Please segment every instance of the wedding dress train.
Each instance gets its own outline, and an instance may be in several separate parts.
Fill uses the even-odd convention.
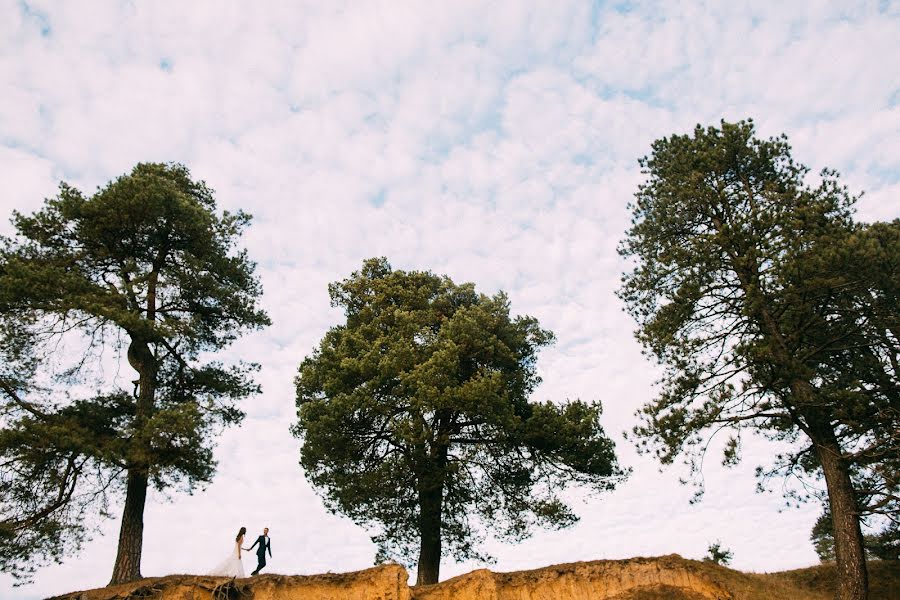
[[[242,562],[239,556],[239,542],[237,542],[233,551],[225,560],[207,574],[215,576],[222,576],[242,578],[245,576]]]

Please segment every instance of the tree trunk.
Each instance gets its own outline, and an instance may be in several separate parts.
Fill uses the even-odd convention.
[[[795,418],[795,424],[801,427],[813,443],[825,477],[834,529],[835,552],[838,581],[837,600],[866,600],[868,596],[867,573],[863,540],[860,528],[858,506],[850,474],[840,445],[827,415],[822,415],[809,380],[793,379],[790,385],[795,404],[790,410],[803,414],[806,427]],[[787,373],[804,373],[804,366],[796,363],[793,348],[788,346],[779,323],[770,310],[770,301],[761,290],[760,281],[761,268],[752,246],[747,246],[740,252],[733,252],[734,269],[746,297],[745,304],[750,309],[752,317],[766,334],[776,362]],[[722,217],[713,217],[714,225],[721,234],[724,230]],[[754,196],[753,190],[747,186],[748,197],[752,200]]]
[[[823,470],[829,497],[829,502],[833,523],[834,541],[838,588],[836,596],[838,600],[866,600],[868,587],[864,545],[859,522],[858,506],[848,469],[841,455],[841,450],[836,441],[827,440],[815,444],[816,452]]]
[[[424,585],[438,583],[441,555],[441,522],[442,500],[442,488],[420,491],[419,496],[420,513],[419,518],[420,546],[416,585]]]
[[[143,517],[148,484],[148,479],[146,474],[131,469],[127,476],[127,487],[125,503],[120,530],[118,549],[110,585],[133,581],[141,578],[140,565],[141,561],[143,534]]]
[[[132,451],[139,458],[129,465],[127,476],[126,496],[121,525],[117,555],[110,584],[129,582],[142,578],[140,570],[143,536],[143,517],[147,495],[149,466],[145,461],[151,450],[146,447],[142,429],[153,410],[157,375],[156,360],[147,344],[141,340],[133,339],[128,350],[128,361],[139,374],[139,392],[136,404],[135,426],[138,433],[132,443],[139,445]]]
[[[830,420],[817,405],[813,391],[808,381],[795,380],[791,385],[792,392],[799,404],[806,426],[805,431],[812,441],[816,455],[822,468],[828,493],[830,510],[832,515],[837,576],[837,600],[866,600],[868,596],[867,570],[863,538],[860,527],[859,508],[848,465]]]

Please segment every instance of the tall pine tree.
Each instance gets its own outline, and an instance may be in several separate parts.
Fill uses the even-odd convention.
[[[58,194],[33,215],[14,214],[15,236],[4,240],[0,260],[0,317],[5,325],[4,350],[24,366],[14,378],[4,372],[0,396],[4,411],[0,442],[1,543],[9,543],[10,536],[44,536],[50,543],[35,552],[55,561],[78,548],[85,534],[86,516],[105,512],[108,492],[124,494],[118,549],[111,583],[140,579],[144,511],[149,485],[161,490],[176,485],[187,490],[211,480],[216,469],[212,451],[217,429],[239,423],[243,415],[235,402],[259,390],[253,379],[254,363],[226,366],[207,357],[229,345],[244,331],[265,327],[270,321],[257,304],[261,291],[254,264],[236,242],[251,218],[244,213],[218,213],[212,191],[179,164],[142,164],[88,197],[64,182]],[[109,350],[120,352],[138,375],[131,389],[121,389],[108,371],[96,370]],[[5,562],[27,576],[29,565],[27,558]],[[63,382],[72,392],[63,393],[53,382]],[[74,360],[63,351],[79,348]]]
[[[666,369],[660,395],[639,413],[643,422],[634,430],[642,444],[667,464],[682,452],[698,459],[716,432],[729,429],[735,434],[726,446],[726,461],[737,460],[741,433],[751,431],[794,444],[794,451],[778,455],[770,472],[822,475],[832,516],[841,600],[860,600],[867,596],[867,575],[860,524],[862,510],[897,509],[898,401],[897,257],[896,223],[865,227],[854,224],[850,213],[854,200],[832,171],[825,170],[815,186],[806,184],[807,168],[793,162],[786,138],[756,139],[753,122],[722,123],[721,128],[698,126],[692,135],[676,135],[653,142],[651,155],[640,161],[646,177],[632,206],[634,222],[620,248],[623,255],[636,261],[619,293],[639,325],[638,338]]]

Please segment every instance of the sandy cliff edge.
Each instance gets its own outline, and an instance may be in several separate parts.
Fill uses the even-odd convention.
[[[143,579],[137,582],[58,596],[51,600],[445,600],[777,600],[828,600],[833,597],[834,565],[822,565],[800,570],[769,574],[744,573],[706,562],[687,560],[675,554],[660,557],[568,563],[525,571],[496,573],[483,568],[434,585],[409,587],[407,570],[395,563],[349,573],[294,576],[268,574],[250,578],[232,579],[221,577],[182,575]],[[870,563],[871,600],[900,600],[900,563]]]

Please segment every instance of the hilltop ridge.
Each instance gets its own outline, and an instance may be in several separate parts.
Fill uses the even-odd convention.
[[[176,575],[144,579],[136,582],[57,596],[51,600],[305,600],[702,600],[831,600],[835,587],[834,566],[830,564],[771,574],[745,573],[710,563],[686,559],[674,554],[667,556],[569,563],[516,572],[495,572],[482,568],[431,586],[408,586],[408,572],[401,565],[389,564],[349,573],[301,576],[270,574],[241,579],[208,576]],[[870,564],[871,600],[900,600],[900,563],[874,561]]]

